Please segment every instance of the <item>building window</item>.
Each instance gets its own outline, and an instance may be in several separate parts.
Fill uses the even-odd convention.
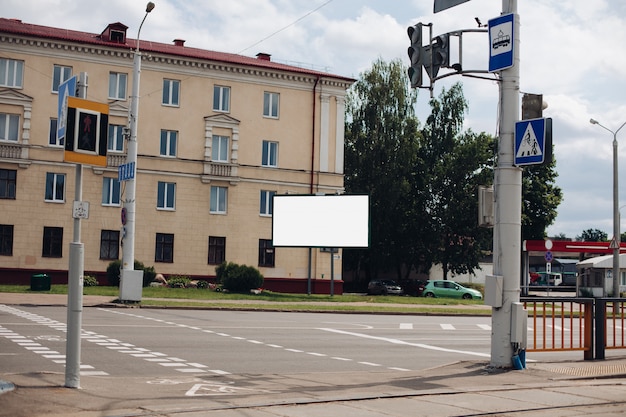
[[[159,181],[158,185],[157,208],[165,210],[175,210],[175,197],[176,183],[168,183]]]
[[[72,68],[70,67],[58,65],[54,65],[53,71],[52,86],[52,92],[58,93],[59,86],[66,81],[71,78],[72,74]]]
[[[261,190],[260,195],[260,214],[263,215],[271,216],[273,212],[273,197],[276,192],[274,191]]]
[[[226,247],[225,244],[226,238],[224,237],[209,236],[208,257],[208,264],[217,265],[222,264],[225,260],[225,251]]]
[[[228,151],[229,137],[225,136],[214,135],[212,141],[212,161],[217,162],[228,162]]]
[[[174,235],[172,234],[156,233],[155,258],[155,262],[163,262],[172,263],[173,261],[174,239]]]
[[[163,79],[163,87],[162,104],[170,106],[179,106],[179,99],[180,81],[175,80]]]
[[[125,126],[119,125],[110,124],[109,126],[108,133],[107,150],[111,152],[120,152],[120,153],[124,151],[124,130]]]
[[[119,259],[119,244],[120,232],[115,230],[101,230],[100,249],[100,260],[115,260]]]
[[[262,144],[262,166],[271,167],[277,167],[278,142],[266,141],[264,140]]]
[[[21,88],[23,85],[23,68],[24,64],[23,61],[11,60],[13,59],[0,58],[0,86],[7,87],[14,87]]]
[[[126,100],[127,94],[126,95],[127,78],[127,74],[123,73],[110,72],[109,79],[109,94],[108,92],[109,99],[120,100]]]
[[[17,171],[15,170],[4,169],[0,169],[0,199],[16,199],[16,183]]]
[[[263,239],[259,239],[259,257],[258,266],[263,267],[275,267],[275,250],[272,244],[271,240]]]
[[[210,212],[218,214],[225,214],[227,207],[227,187],[211,186],[210,199]]]
[[[177,131],[161,130],[160,147],[160,156],[176,157],[177,141]]]
[[[18,141],[19,123],[20,118],[19,115],[12,114],[0,113],[0,140],[16,142]]]
[[[47,173],[46,178],[45,201],[54,202],[64,202],[64,196],[65,174]]]
[[[6,225],[0,224],[0,256],[11,256],[13,255],[12,251],[13,245],[14,225]]]
[[[61,148],[64,144],[64,138],[58,139],[57,136],[58,125],[58,121],[55,117],[50,119],[49,130],[49,145],[55,147],[59,146]]]
[[[103,177],[102,200],[102,206],[120,206],[120,183],[117,178]]]
[[[63,228],[59,227],[44,227],[43,242],[42,257],[62,258],[63,234]]]
[[[279,114],[279,95],[280,94],[276,93],[264,92],[263,116],[273,118],[278,118]]]
[[[214,86],[213,110],[220,112],[230,112],[230,87],[218,86]]]

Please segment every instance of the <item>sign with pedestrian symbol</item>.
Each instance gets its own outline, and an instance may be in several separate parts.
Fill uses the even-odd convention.
[[[521,165],[542,164],[546,159],[546,119],[542,118],[521,121],[516,123],[515,128],[515,165]]]

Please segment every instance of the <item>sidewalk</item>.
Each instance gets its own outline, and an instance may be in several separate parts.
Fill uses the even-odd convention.
[[[188,383],[150,384],[135,378],[83,376],[80,389],[63,388],[64,376],[60,374],[0,374],[0,379],[14,384],[16,389],[0,394],[0,416],[95,417],[167,416],[176,417],[310,417],[471,416],[616,416],[626,414],[626,356],[601,361],[545,362],[528,364],[528,369],[520,371],[489,368],[487,361],[463,361],[420,371],[399,374],[395,372],[316,373],[284,375],[269,374],[257,375],[229,375],[199,379],[190,374]],[[0,293],[0,304],[66,305],[66,295]],[[110,297],[84,296],[84,306],[105,305],[111,301]]]

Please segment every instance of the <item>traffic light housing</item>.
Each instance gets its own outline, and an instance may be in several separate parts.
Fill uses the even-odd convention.
[[[431,79],[436,77],[440,68],[444,67],[449,67],[450,51],[450,36],[447,32],[446,34],[439,35],[434,38],[431,44],[431,52],[432,66],[426,66],[428,72]]]
[[[68,97],[64,161],[99,166],[107,166],[106,156],[107,152],[108,122],[108,116],[109,108],[108,104],[94,102],[75,97]]]
[[[417,88],[422,87],[423,83],[422,72],[422,68],[424,64],[424,52],[422,34],[422,23],[417,23],[416,25],[408,27],[407,31],[410,41],[410,45],[408,49],[408,53],[410,60],[410,65],[408,70],[408,74],[412,88]]]
[[[525,93],[522,97],[522,120],[525,120],[541,118],[543,117],[543,109],[547,107],[544,103],[542,94],[535,94]]]

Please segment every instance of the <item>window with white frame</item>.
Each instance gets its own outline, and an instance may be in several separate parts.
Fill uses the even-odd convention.
[[[18,141],[19,131],[20,116],[13,114],[0,113],[0,141],[9,141],[16,142]]]
[[[127,78],[127,74],[125,73],[110,72],[109,79],[109,91],[108,95],[109,99],[120,100],[126,100],[127,94],[126,95]]]
[[[117,178],[107,177],[103,177],[102,198],[102,206],[120,206],[120,183]]]
[[[179,106],[180,82],[179,80],[164,79],[163,83],[162,104],[169,106]]]
[[[55,117],[50,119],[49,130],[49,145],[52,146],[63,146],[64,144],[64,138],[58,139],[57,136],[58,125],[58,121]]]
[[[271,216],[273,213],[273,197],[276,193],[275,191],[261,190],[260,193],[260,215]]]
[[[22,61],[4,58],[0,58],[0,86],[5,87],[14,87],[21,88],[23,85],[23,74],[24,62]]]
[[[279,118],[279,93],[265,92],[264,95],[263,112],[263,116],[271,118]]]
[[[157,208],[164,210],[175,210],[175,198],[176,184],[174,183],[163,182],[159,181],[158,183]]]
[[[109,124],[108,134],[107,149],[110,152],[120,152],[120,153],[124,151],[124,134],[123,134],[125,126],[119,125]]]
[[[72,74],[72,67],[58,65],[54,65],[53,69],[52,86],[52,92],[58,93],[59,87],[61,84],[71,78]]]
[[[161,130],[160,145],[160,156],[176,157],[177,141],[177,133],[179,132],[167,130]]]
[[[225,214],[227,209],[227,187],[215,186],[211,186],[210,197],[210,213]]]
[[[212,142],[212,161],[217,162],[229,162],[228,154],[229,142],[229,137],[217,135],[213,135]]]
[[[65,174],[53,173],[48,172],[46,175],[45,201],[50,202],[64,202]]]
[[[278,147],[278,142],[268,141],[264,140],[262,143],[262,166],[271,167],[277,167]]]
[[[230,87],[220,86],[214,86],[213,109],[214,111],[225,112],[230,112]]]

